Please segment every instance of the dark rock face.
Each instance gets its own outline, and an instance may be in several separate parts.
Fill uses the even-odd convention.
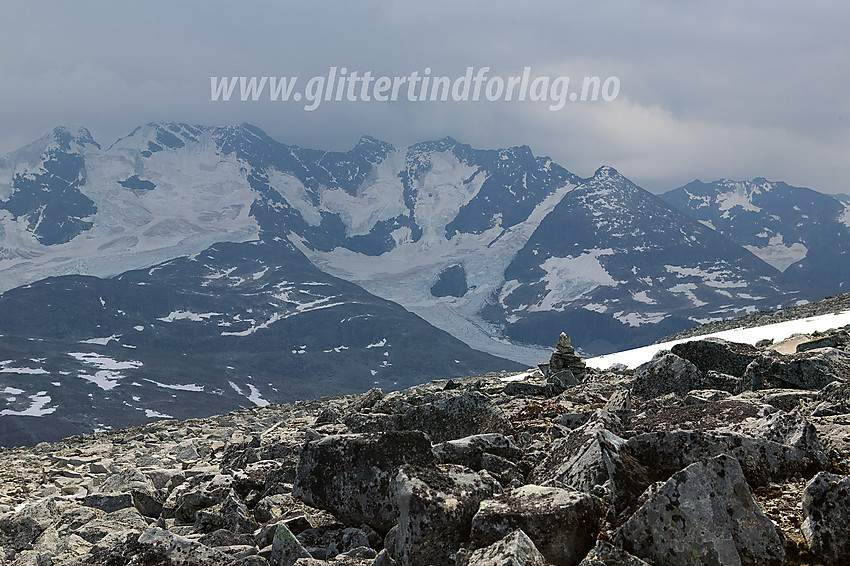
[[[0,564],[72,566],[278,566],[567,565],[750,564],[819,563],[843,565],[848,554],[850,435],[849,376],[834,349],[808,349],[788,357],[763,351],[742,370],[744,376],[762,372],[761,388],[742,388],[741,362],[736,346],[710,341],[679,351],[693,360],[666,352],[637,372],[587,370],[564,336],[551,363],[576,381],[569,387],[536,370],[517,376],[489,375],[435,382],[386,394],[376,388],[360,395],[255,408],[196,421],[162,421],[146,426],[0,452]],[[789,374],[806,377],[789,389]],[[821,389],[800,389],[826,380],[833,379]],[[781,382],[783,389],[763,388]]]
[[[36,171],[15,174],[12,180],[13,191],[7,202],[0,201],[0,208],[9,211],[15,219],[25,220],[29,231],[41,244],[54,245],[66,243],[91,228],[94,224],[89,220],[97,211],[96,204],[80,190],[86,183],[86,168],[83,148],[87,145],[97,145],[85,128],[75,134],[63,128],[56,128],[53,133],[53,143],[49,144],[41,157],[41,167]]]
[[[432,286],[430,290],[431,294],[436,297],[444,297],[448,296],[461,297],[468,291],[466,273],[462,265],[453,265],[443,270],[439,275],[436,281]]]
[[[742,376],[749,363],[758,357],[760,353],[758,349],[750,345],[730,342],[717,338],[707,338],[674,345],[671,349],[672,353],[691,362],[704,374],[710,371],[714,371],[732,376]]]

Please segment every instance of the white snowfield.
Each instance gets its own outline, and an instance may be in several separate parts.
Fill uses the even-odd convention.
[[[600,356],[586,360],[588,366],[598,369],[606,369],[615,364],[623,364],[630,368],[634,368],[648,361],[660,350],[668,350],[674,345],[707,337],[716,337],[735,342],[753,344],[763,339],[773,339],[775,343],[784,340],[795,334],[809,334],[816,331],[823,331],[844,326],[850,324],[850,311],[836,313],[777,323],[758,327],[734,329],[712,333],[697,337],[692,337]]]

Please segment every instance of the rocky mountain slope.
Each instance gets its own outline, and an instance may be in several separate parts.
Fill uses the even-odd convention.
[[[0,294],[0,404],[0,445],[32,444],[71,435],[141,424],[159,418],[185,418],[206,416],[244,407],[336,394],[363,392],[372,387],[398,389],[434,379],[524,367],[519,364],[474,350],[395,304],[371,295],[353,284],[324,274],[287,242],[221,243],[187,258],[180,258],[108,279],[79,276],[54,277]]]
[[[220,128],[170,123],[143,125],[105,149],[84,129],[59,128],[35,143],[0,159],[0,290],[8,290],[52,276],[73,274],[110,277],[201,252],[216,242],[290,241],[324,272],[356,284],[378,296],[397,303],[474,348],[527,363],[536,363],[546,348],[546,337],[560,332],[564,320],[575,320],[573,332],[587,353],[601,353],[642,344],[702,322],[819,298],[734,242],[685,216],[606,166],[586,180],[524,146],[494,150],[479,150],[449,138],[398,148],[366,136],[348,152],[329,152],[282,144],[251,125]]]
[[[0,450],[4,490],[0,496],[0,563],[71,565],[300,565],[527,565],[844,564],[850,544],[850,402],[850,328],[831,331],[832,347],[802,344],[792,356],[712,339],[681,344],[631,372],[587,370],[564,335],[548,364],[535,371],[439,381],[388,394],[375,389],[361,395],[254,408],[201,420],[166,420],[133,429],[104,432],[31,448]]]

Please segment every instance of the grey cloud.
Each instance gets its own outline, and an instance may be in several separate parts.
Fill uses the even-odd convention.
[[[363,133],[401,145],[447,135],[483,148],[527,144],[538,154],[548,154],[569,169],[586,176],[602,163],[611,165],[650,190],[661,191],[696,178],[765,176],[830,192],[849,192],[850,112],[848,59],[850,42],[843,27],[850,18],[850,6],[843,2],[618,2],[606,0],[591,3],[537,2],[430,2],[348,1],[299,2],[64,3],[13,2],[0,26],[0,153],[10,152],[59,124],[85,124],[104,145],[147,121],[174,120],[210,124],[252,122],[283,142],[332,149],[350,148]],[[511,75],[528,65],[548,74],[618,76],[622,85],[619,100],[604,104],[573,104],[556,113],[534,103],[329,103],[310,113],[291,103],[210,102],[209,76],[321,75],[332,65],[397,76],[431,67],[435,74],[460,75],[467,66],[491,66],[492,74]]]

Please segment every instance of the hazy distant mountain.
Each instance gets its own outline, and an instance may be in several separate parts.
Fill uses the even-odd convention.
[[[810,189],[790,186],[785,183],[756,178],[751,181],[734,181],[725,179],[708,183],[695,181],[661,195],[665,201],[743,246],[784,273],[791,285],[809,289],[814,293],[829,294],[848,289],[850,281],[850,200],[844,195],[826,195]]]

